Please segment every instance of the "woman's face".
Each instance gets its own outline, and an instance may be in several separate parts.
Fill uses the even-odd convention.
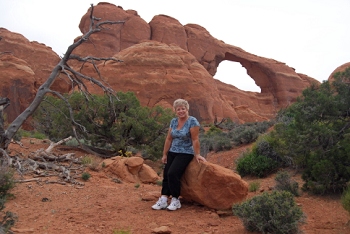
[[[187,118],[188,116],[188,112],[187,108],[184,105],[180,105],[175,108],[175,112],[177,116],[177,117],[182,118]]]

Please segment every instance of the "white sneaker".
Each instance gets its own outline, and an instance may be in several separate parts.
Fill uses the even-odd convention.
[[[167,199],[162,199],[162,197],[160,197],[156,203],[156,205],[155,203],[152,207],[152,209],[157,210],[159,210],[167,208],[168,204],[167,203]]]
[[[180,208],[181,208],[181,204],[179,199],[173,197],[170,204],[167,208],[167,210],[172,211],[174,211]]]

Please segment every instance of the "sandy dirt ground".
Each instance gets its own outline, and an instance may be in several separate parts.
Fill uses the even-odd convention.
[[[97,233],[106,234],[119,234],[123,233],[142,234],[153,233],[194,234],[210,234],[214,233],[227,234],[248,234],[239,218],[233,216],[231,211],[218,211],[193,203],[183,202],[181,209],[173,212],[164,210],[156,211],[150,208],[156,201],[161,189],[159,185],[142,184],[118,183],[105,173],[86,169],[92,176],[87,182],[81,181],[85,185],[75,185],[69,184],[63,185],[46,183],[45,180],[52,180],[58,178],[44,178],[40,181],[35,181],[17,184],[11,192],[15,195],[15,198],[7,202],[5,209],[18,215],[18,220],[12,229],[14,233],[57,234],[76,233],[93,234]],[[296,200],[297,204],[301,207],[306,216],[306,223],[301,226],[301,230],[307,234],[345,234],[350,233],[350,227],[348,223],[350,216],[342,207],[339,196],[316,197],[303,192]],[[209,162],[215,163],[227,168],[234,168],[234,161],[247,147],[247,146],[220,153],[210,153],[207,157]],[[11,155],[20,154],[25,157],[38,149],[48,147],[48,143],[35,139],[22,139],[23,146],[16,144],[10,144]],[[275,185],[273,175],[265,179],[253,178],[242,178],[249,183],[253,181],[260,181],[260,188],[258,192],[250,192],[248,198],[269,190]],[[67,154],[67,149],[56,147],[57,154]],[[78,157],[87,155],[83,152],[69,150]],[[159,171],[158,163],[149,163],[155,170]],[[298,181],[301,187],[302,183],[300,176],[295,175],[294,179]],[[22,179],[34,178],[31,176],[26,176]]]

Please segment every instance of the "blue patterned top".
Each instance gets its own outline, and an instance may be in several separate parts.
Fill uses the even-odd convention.
[[[189,117],[183,126],[180,130],[177,130],[178,122],[178,118],[173,118],[170,123],[172,142],[169,151],[176,153],[194,154],[194,151],[190,132],[190,128],[197,126],[201,126],[200,125],[198,121],[195,117],[189,116]]]

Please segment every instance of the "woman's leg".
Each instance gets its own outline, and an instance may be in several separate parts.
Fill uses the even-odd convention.
[[[167,169],[166,173],[163,178],[167,177],[167,179],[166,183],[172,197],[178,198],[180,196],[181,190],[181,178],[185,171],[188,165],[192,160],[194,156],[189,154],[175,154],[172,158],[171,164],[170,165]],[[174,153],[170,153],[169,155],[173,154]]]
[[[163,176],[162,186],[161,195],[171,196],[171,192],[169,188],[168,179],[168,172],[171,165],[174,159],[175,155],[171,153],[168,152],[167,157],[167,163],[164,165]]]

